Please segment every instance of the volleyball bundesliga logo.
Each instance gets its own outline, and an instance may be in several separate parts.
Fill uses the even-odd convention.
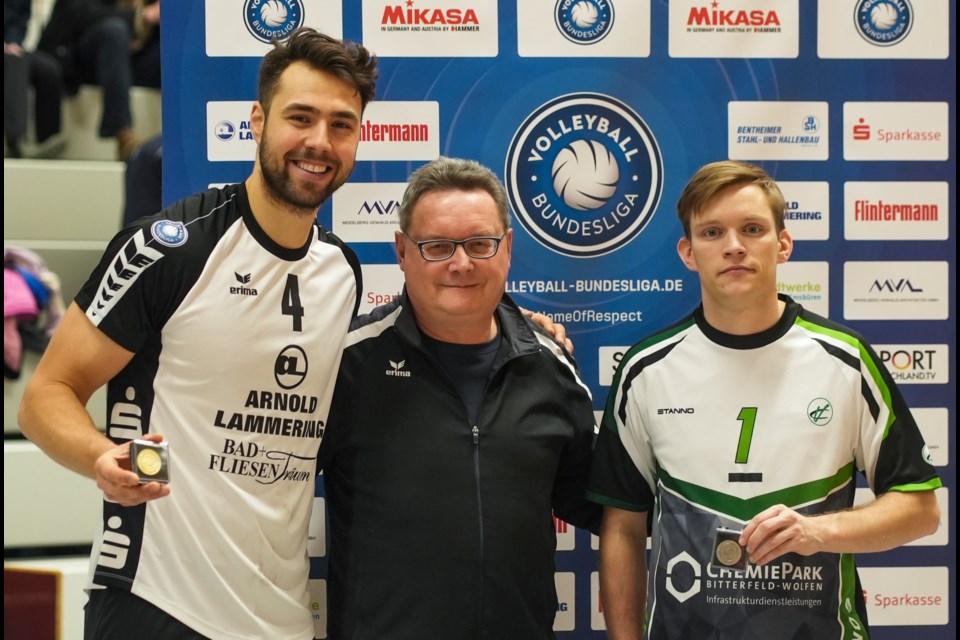
[[[629,106],[610,96],[597,93],[578,93],[557,97],[543,104],[527,117],[515,134],[508,150],[505,173],[510,201],[520,223],[537,241],[553,251],[572,257],[596,257],[618,250],[638,236],[654,215],[662,193],[663,179],[662,159],[658,143],[646,123]]]
[[[567,39],[577,44],[589,45],[601,40],[609,33],[613,23],[614,12],[611,0],[558,0],[555,9],[555,21],[558,29]]]
[[[300,27],[304,20],[304,12],[301,0],[247,0],[244,4],[244,20],[248,30],[256,39],[269,44],[275,39],[282,40],[287,38],[291,32]]]
[[[856,25],[861,36],[872,44],[880,46],[890,46],[898,43],[904,39],[909,33],[913,24],[913,14],[912,7],[908,0],[859,0],[856,5],[855,12]]]

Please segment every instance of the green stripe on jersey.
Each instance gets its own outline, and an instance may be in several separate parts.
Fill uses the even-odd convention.
[[[684,499],[712,511],[717,511],[743,521],[749,520],[758,513],[770,507],[781,503],[792,508],[802,505],[818,502],[852,480],[854,471],[854,464],[852,460],[832,476],[804,483],[747,499],[738,498],[725,493],[674,478],[661,468],[658,471],[658,478],[665,487],[676,493]]]
[[[897,418],[893,408],[890,390],[873,359],[861,341],[846,333],[816,324],[799,316],[794,323],[812,332],[828,336],[847,344],[858,351],[860,359],[866,366],[875,384],[879,390],[884,404],[888,412],[888,417],[884,428],[883,439],[887,437],[890,428]]]
[[[860,596],[857,592],[856,569],[853,554],[842,553],[840,560],[840,583],[839,594],[840,604],[838,612],[842,629],[842,640],[864,640],[869,638],[865,622],[860,618],[856,605]]]

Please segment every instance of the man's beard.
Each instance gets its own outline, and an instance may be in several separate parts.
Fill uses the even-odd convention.
[[[300,159],[307,162],[314,161],[322,162],[330,166],[328,172],[334,172],[334,179],[324,188],[317,190],[298,187],[289,174],[285,157],[273,158],[277,163],[271,162],[271,151],[265,129],[258,152],[266,196],[275,202],[297,209],[315,211],[345,182],[349,174],[337,178],[342,164],[325,156],[309,153],[300,156]]]

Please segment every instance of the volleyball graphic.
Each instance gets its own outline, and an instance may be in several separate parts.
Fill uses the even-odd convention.
[[[562,198],[565,204],[575,210],[582,211],[594,210],[601,207],[615,194],[620,174],[616,158],[600,141],[579,139],[574,141],[558,153],[554,161],[551,173],[554,181],[554,188],[558,196]]]
[[[579,27],[583,29],[589,29],[596,23],[599,15],[596,5],[585,0],[581,0],[573,6],[570,14],[573,22]]]
[[[282,26],[286,21],[288,17],[288,10],[284,3],[279,0],[267,0],[262,6],[260,13],[260,17],[267,26],[274,28]]]
[[[899,19],[899,13],[896,7],[890,3],[879,3],[872,8],[870,15],[870,19],[875,28],[884,31],[888,31],[896,25]]]

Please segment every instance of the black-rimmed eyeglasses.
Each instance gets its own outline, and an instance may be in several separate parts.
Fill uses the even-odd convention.
[[[475,259],[489,259],[496,255],[501,242],[506,235],[505,233],[499,237],[474,237],[461,240],[439,239],[420,241],[415,240],[405,233],[401,232],[408,239],[417,246],[421,255],[425,261],[435,262],[448,260],[455,254],[457,246],[462,246],[468,257]]]

